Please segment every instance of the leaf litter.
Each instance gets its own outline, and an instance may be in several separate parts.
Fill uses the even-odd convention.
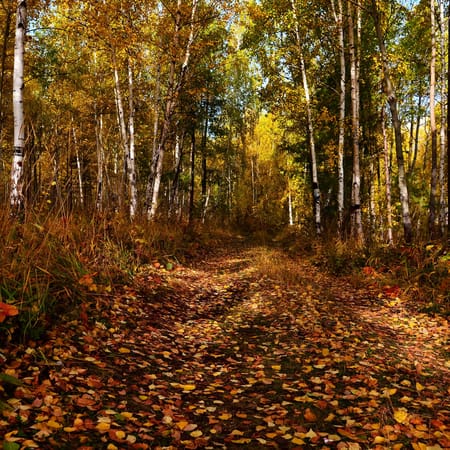
[[[396,449],[411,448],[418,450],[450,448],[450,375],[448,325],[446,318],[416,313],[402,307],[400,298],[393,304],[391,295],[353,286],[344,279],[327,276],[316,269],[307,259],[295,261],[297,277],[288,281],[271,278],[260,271],[255,263],[258,253],[276,251],[263,248],[230,249],[197,262],[190,267],[145,267],[132,285],[113,295],[102,297],[89,307],[89,317],[56,324],[44,341],[9,349],[0,372],[21,383],[1,384],[0,436],[6,449],[42,448],[113,449],[280,448]]]

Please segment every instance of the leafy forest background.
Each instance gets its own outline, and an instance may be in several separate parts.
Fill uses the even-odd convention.
[[[2,0],[0,6],[0,201],[3,207],[0,229],[5,248],[0,257],[2,275],[1,300],[9,304],[21,296],[24,328],[33,328],[48,305],[45,298],[72,298],[84,288],[104,290],[142,261],[151,261],[155,254],[173,257],[181,247],[185,254],[196,250],[193,234],[203,223],[206,230],[229,226],[266,238],[275,236],[293,246],[308,247],[315,236],[338,271],[368,259],[367,249],[373,247],[372,264],[386,259],[395,246],[396,276],[424,270],[433,300],[448,301],[448,286],[442,280],[448,273],[447,260],[439,243],[448,233],[448,177],[447,144],[448,10],[443,0],[405,2],[390,0],[276,0],[244,1],[192,0],[26,1]]]

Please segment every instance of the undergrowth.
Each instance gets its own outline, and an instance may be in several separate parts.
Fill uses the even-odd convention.
[[[188,253],[189,247],[193,244],[182,228],[175,225],[139,223],[130,224],[128,220],[117,217],[98,216],[90,217],[30,217],[22,222],[12,219],[6,214],[0,217],[0,237],[3,243],[3,250],[0,254],[0,310],[0,338],[0,347],[10,342],[41,338],[53,321],[59,320],[63,314],[73,313],[77,315],[83,310],[80,305],[88,303],[97,296],[106,296],[116,287],[129,282],[137,269],[142,265],[157,259],[175,259],[178,252]],[[10,307],[18,309],[19,314],[10,316],[1,313]]]
[[[375,244],[368,246],[358,246],[349,240],[345,241],[329,237],[317,238],[311,238],[313,233],[295,228],[288,228],[278,235],[274,242],[279,245],[295,258],[303,255],[312,258],[316,266],[336,276],[345,276],[354,284],[361,286],[365,284],[376,285],[382,289],[399,288],[411,306],[424,312],[450,315],[450,251],[443,246],[441,242],[424,242],[409,246],[402,245],[394,246]],[[276,264],[283,269],[285,264]]]

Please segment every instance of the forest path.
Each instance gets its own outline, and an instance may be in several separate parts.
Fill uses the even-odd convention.
[[[16,352],[1,369],[25,382],[8,402],[13,409],[4,411],[0,421],[0,436],[7,442],[2,448],[133,449],[245,448],[249,449],[342,448],[399,448],[429,449],[450,448],[450,378],[448,324],[445,319],[414,313],[403,308],[401,299],[383,298],[376,290],[354,287],[344,279],[323,274],[306,258],[290,259],[280,250],[242,245],[231,246],[171,272],[148,266],[136,277],[134,284],[113,297],[99,300],[88,321],[77,320],[55,327],[47,341]]]

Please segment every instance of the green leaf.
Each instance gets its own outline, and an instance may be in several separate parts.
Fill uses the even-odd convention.
[[[17,386],[22,386],[23,384],[20,380],[13,376],[7,374],[1,373],[0,374],[0,382],[5,382],[5,383]]]
[[[19,450],[21,446],[18,443],[14,442],[4,442],[3,445],[3,450]]]
[[[10,405],[9,404],[4,402],[0,400],[0,412],[7,410],[11,410],[12,409]]]

